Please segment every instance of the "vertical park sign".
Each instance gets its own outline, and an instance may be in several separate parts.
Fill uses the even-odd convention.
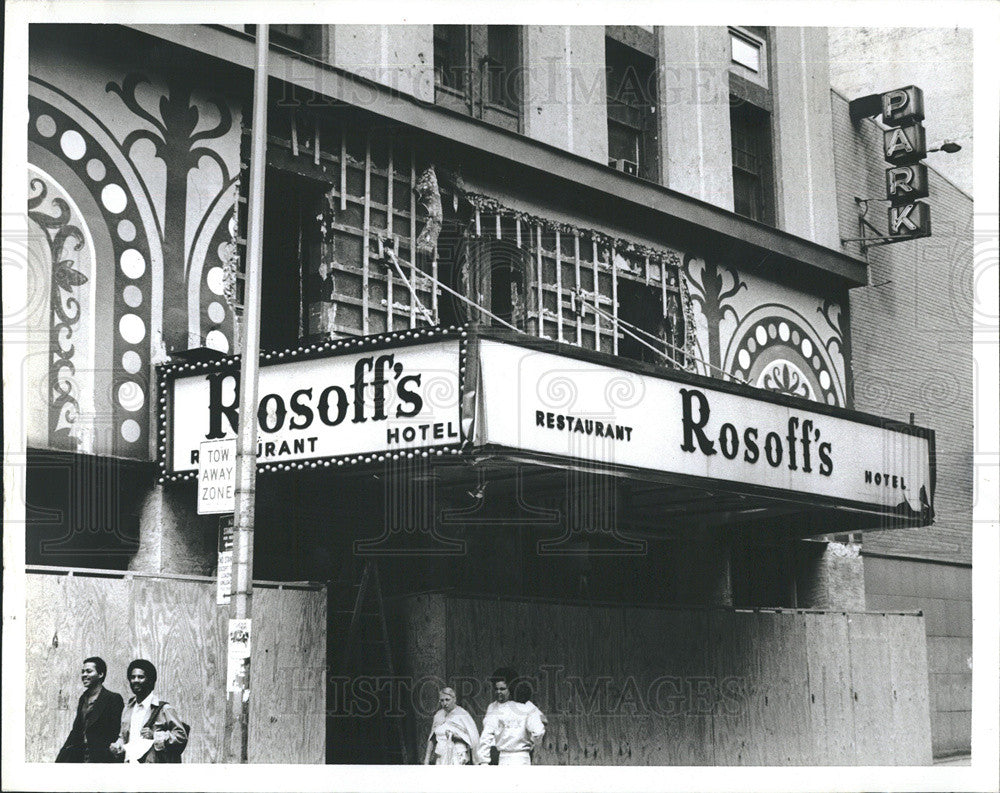
[[[890,166],[885,173],[886,197],[890,204],[888,211],[888,228],[890,237],[910,239],[931,236],[930,206],[923,201],[929,194],[927,167],[921,160],[927,155],[926,136],[922,122],[924,118],[923,95],[921,89],[913,85],[881,94],[882,121],[888,128],[883,133],[884,158]]]

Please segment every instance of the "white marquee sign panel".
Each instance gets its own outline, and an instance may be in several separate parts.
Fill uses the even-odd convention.
[[[483,430],[486,444],[611,465],[625,466],[828,497],[881,508],[898,508],[906,505],[916,512],[932,497],[929,438],[803,407],[792,407],[723,390],[634,373],[490,340],[482,340],[480,348],[485,424]]]
[[[460,443],[459,402],[460,341],[447,341],[327,357],[302,359],[261,366],[258,396],[258,463],[277,463],[448,446]],[[199,470],[199,452],[202,442],[235,438],[238,415],[238,370],[183,375],[171,381],[168,466],[174,473]]]

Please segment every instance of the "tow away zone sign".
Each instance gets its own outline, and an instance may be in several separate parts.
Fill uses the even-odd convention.
[[[235,439],[220,439],[222,440],[205,441],[200,444],[199,456],[197,514],[218,514],[233,513],[235,509],[235,469],[236,443]]]

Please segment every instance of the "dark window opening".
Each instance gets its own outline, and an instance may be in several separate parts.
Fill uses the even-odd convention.
[[[307,333],[309,293],[319,287],[311,277],[318,268],[320,238],[315,218],[319,210],[323,191],[319,184],[279,169],[267,169],[263,248],[262,254],[261,323],[261,349],[283,349],[296,346]]]
[[[501,322],[468,304],[458,301],[460,321],[505,327],[504,322],[524,331],[526,324],[526,304],[527,286],[530,275],[530,260],[528,252],[507,239],[481,238],[467,240],[459,258],[459,281],[462,293],[497,317]]]
[[[770,129],[771,117],[768,112],[749,103],[734,98],[730,113],[732,142],[734,199],[734,212],[760,222],[771,225],[775,223],[774,212],[772,142]]]
[[[520,94],[517,70],[519,65],[519,42],[518,29],[515,25],[487,26],[487,53],[485,66],[488,86],[486,101],[517,113],[520,103]]]
[[[612,39],[606,38],[606,51],[608,104],[609,165],[649,180],[658,180],[658,143],[656,109],[656,62],[654,58]]]
[[[435,25],[433,29],[434,33],[434,63],[435,85],[438,89],[443,87],[464,95],[467,83],[466,72],[468,61],[468,27],[463,25]]]
[[[434,32],[435,101],[439,104],[480,119],[515,131],[519,130],[521,98],[521,43],[519,27],[507,25],[493,26],[435,25]]]
[[[653,338],[629,328],[630,333],[638,337],[641,342],[628,333],[623,333],[618,348],[620,356],[659,366],[669,366],[668,359],[653,350],[663,350],[672,358],[677,360],[677,354],[664,342],[674,343],[673,319],[665,315],[661,290],[659,286],[651,286],[620,277],[618,284],[619,319],[650,334]]]

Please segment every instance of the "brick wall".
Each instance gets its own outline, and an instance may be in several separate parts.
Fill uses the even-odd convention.
[[[869,249],[869,286],[852,290],[850,297],[852,359],[855,387],[854,408],[906,422],[913,412],[916,423],[936,431],[937,474],[935,499],[936,521],[931,528],[866,533],[863,550],[962,563],[971,563],[973,417],[972,300],[972,199],[934,171],[929,170],[932,237]],[[873,121],[863,121],[859,131],[849,121],[847,100],[834,91],[832,101],[839,216],[842,237],[859,237],[855,196],[878,197],[885,195],[881,131]],[[870,202],[869,217],[878,228],[887,228],[886,203]],[[858,246],[849,242],[844,248],[857,254]]]
[[[969,752],[971,744],[972,629],[971,568],[923,561],[866,556],[864,570],[868,611],[923,611],[925,618],[931,715],[932,750],[935,756]]]

